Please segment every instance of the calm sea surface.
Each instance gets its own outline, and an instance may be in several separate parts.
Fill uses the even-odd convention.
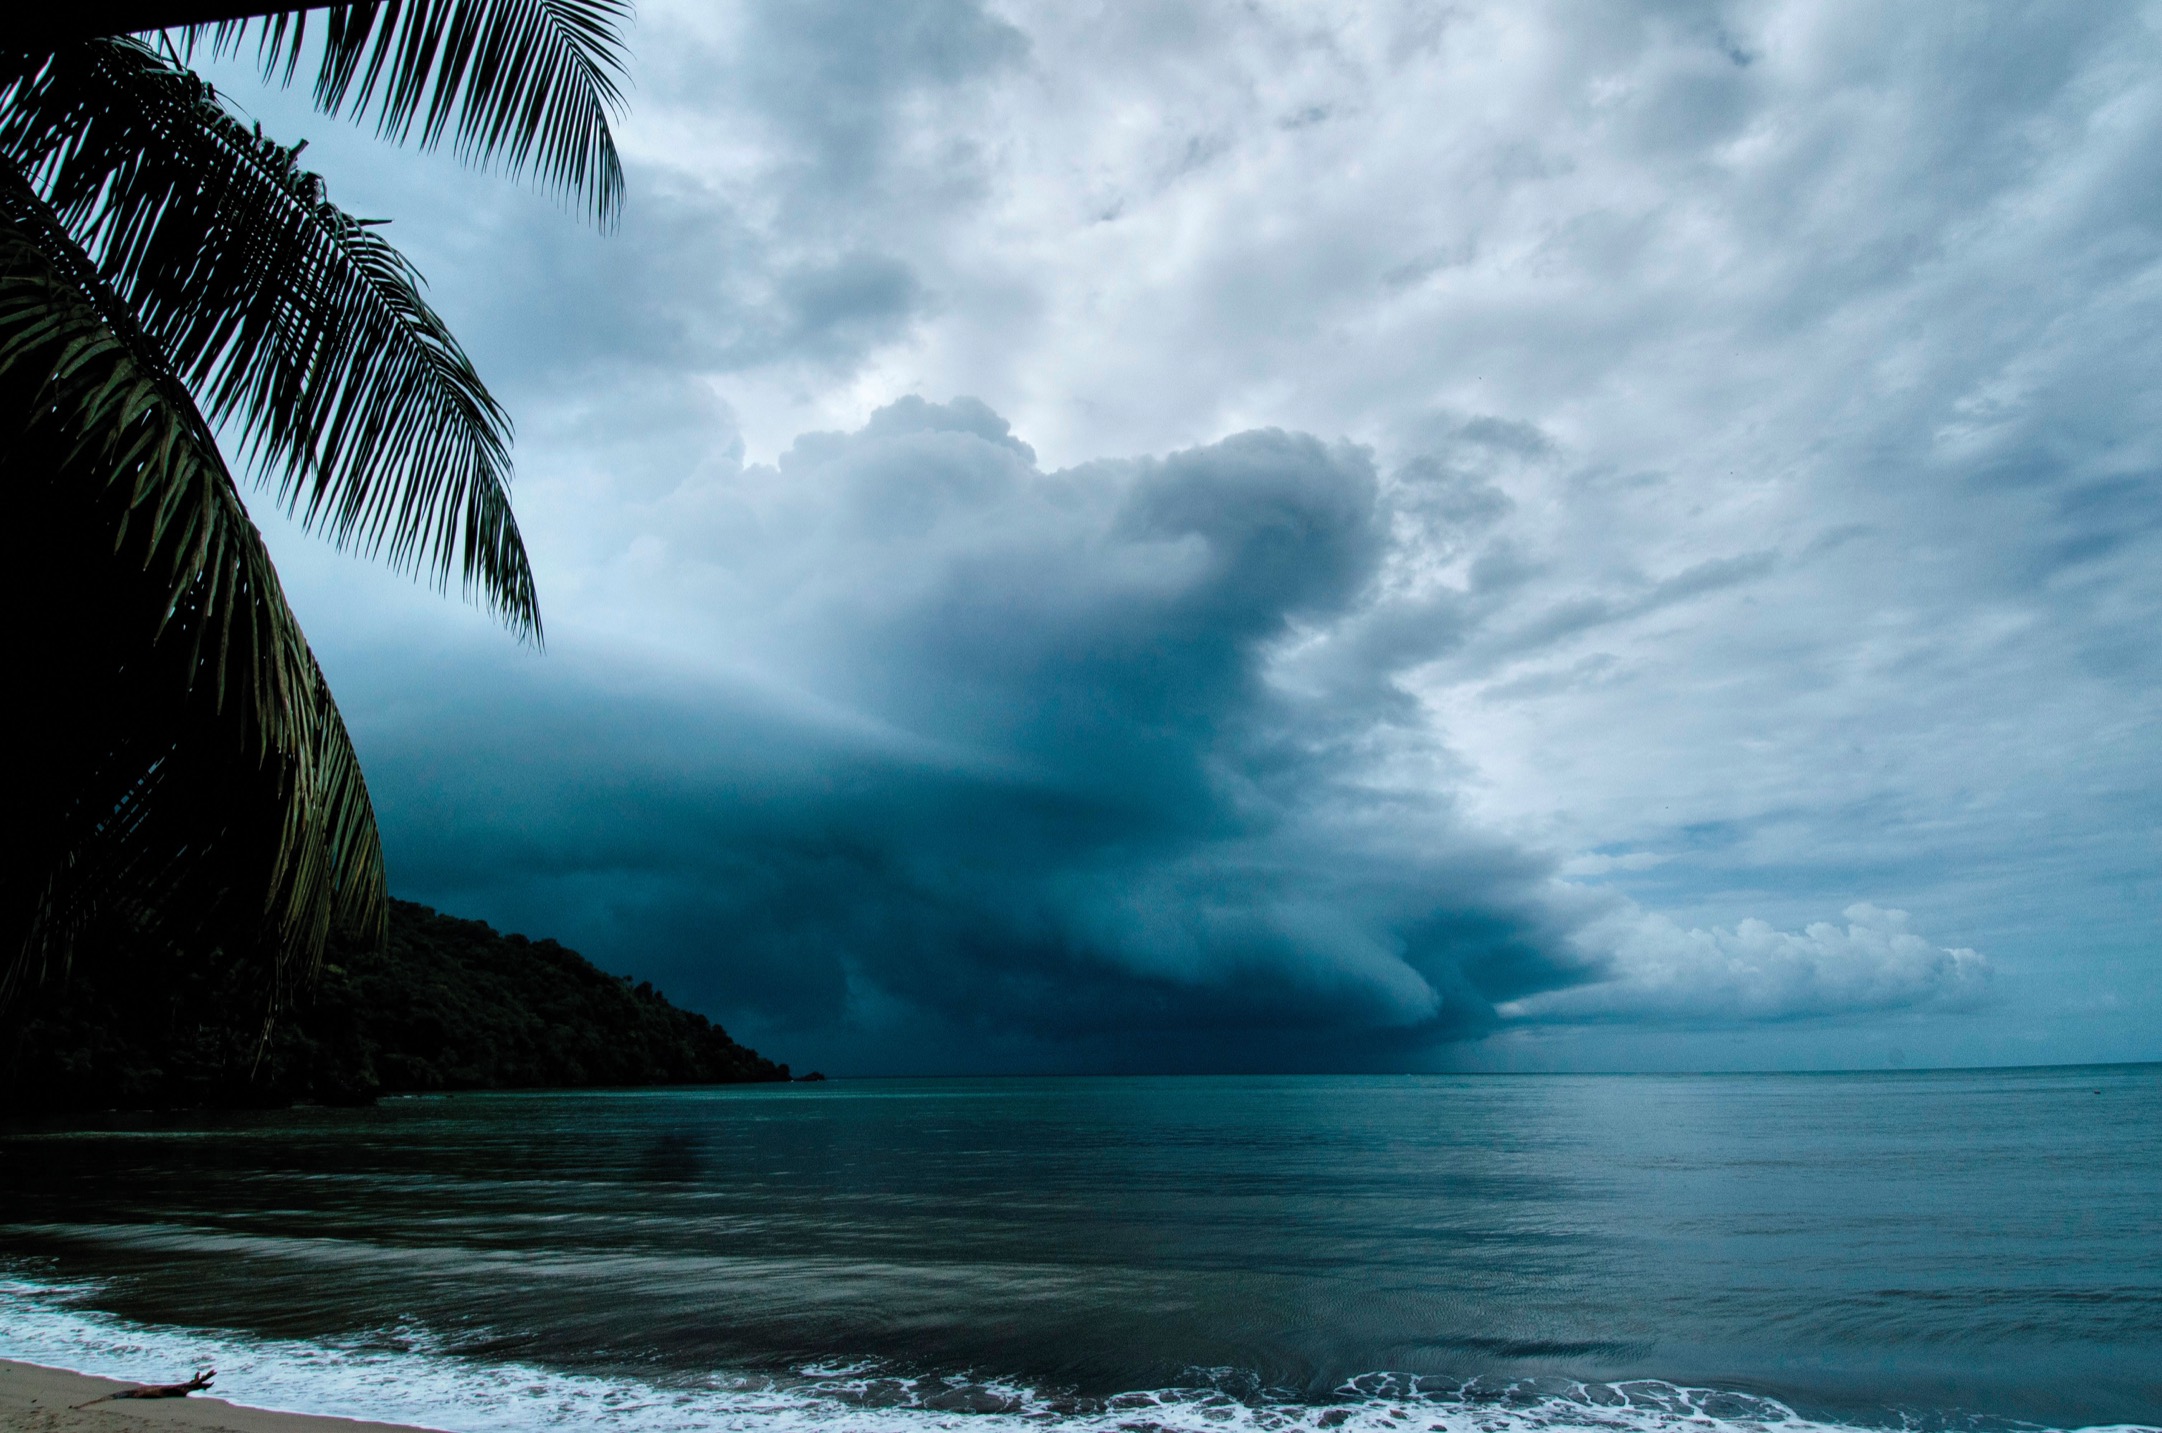
[[[372,1110],[112,1119],[92,1128],[0,1130],[0,1357],[169,1378],[214,1361],[221,1391],[243,1402],[482,1430],[521,1428],[1014,1430],[1373,1429],[1980,1427],[2162,1424],[2162,1066],[1802,1076],[1107,1079],[833,1082],[822,1086],[405,1099]]]

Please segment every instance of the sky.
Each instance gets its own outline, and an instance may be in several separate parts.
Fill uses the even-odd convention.
[[[1044,1071],[1826,1069],[2162,1058],[2162,659],[2162,6],[975,0],[642,0],[622,122],[629,198],[612,234],[519,181],[380,143],[223,63],[220,88],[402,247],[517,424],[515,495],[548,630],[536,651],[458,600],[329,548],[254,504],[364,757],[396,895],[562,942],[656,985],[775,1058],[837,1074]]]

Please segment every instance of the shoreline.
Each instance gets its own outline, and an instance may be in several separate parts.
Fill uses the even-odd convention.
[[[168,1433],[172,1430],[196,1430],[200,1433],[435,1433],[408,1426],[265,1409],[230,1403],[210,1394],[151,1400],[105,1400],[105,1395],[139,1385],[36,1364],[0,1359],[0,1433]],[[177,1370],[174,1378],[184,1378],[195,1370]]]

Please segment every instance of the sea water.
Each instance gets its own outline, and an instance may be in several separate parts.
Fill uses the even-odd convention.
[[[1220,1429],[1515,1433],[1519,1430],[1994,1429],[2162,1424],[2162,1066],[1846,1075],[955,1080],[395,1099],[373,1109],[134,1117],[0,1131],[0,1356],[161,1382],[215,1364],[218,1392],[245,1403],[482,1432],[519,1429],[1124,1433]]]

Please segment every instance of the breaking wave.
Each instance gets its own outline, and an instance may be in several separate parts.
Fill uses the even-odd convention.
[[[823,1361],[778,1374],[738,1373],[668,1381],[574,1373],[452,1352],[420,1328],[392,1327],[348,1340],[318,1343],[141,1324],[83,1306],[96,1287],[0,1276],[0,1358],[133,1381],[166,1381],[207,1365],[217,1368],[216,1395],[235,1403],[273,1410],[369,1420],[463,1433],[605,1430],[609,1433],[1174,1433],[1631,1433],[1852,1433],[1860,1427],[1921,1429],[1911,1417],[1863,1425],[1814,1420],[1769,1397],[1648,1380],[1590,1384],[1564,1379],[1449,1380],[1378,1373],[1355,1377],[1319,1399],[1266,1388],[1233,1370],[1194,1370],[1185,1384],[1088,1399],[962,1373],[923,1375],[874,1361]],[[2137,1424],[2087,1433],[2158,1433]],[[1992,1422],[1996,1429],[2034,1430],[2035,1425]]]

